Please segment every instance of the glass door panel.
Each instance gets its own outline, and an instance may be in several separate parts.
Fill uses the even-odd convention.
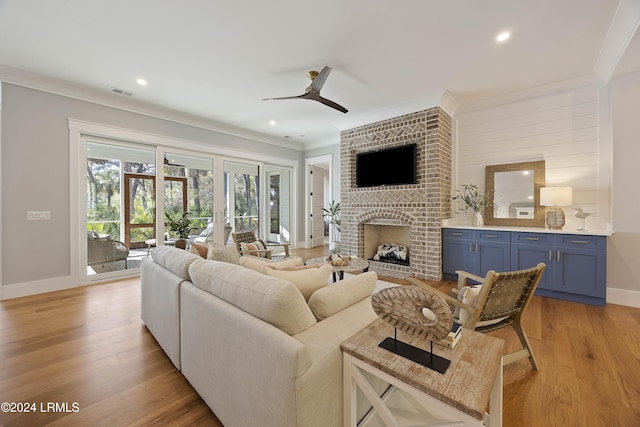
[[[139,267],[140,258],[135,251],[135,247],[144,247],[144,241],[154,235],[155,199],[155,151],[122,145],[87,141],[86,161],[87,165],[86,220],[87,241],[86,260],[88,276],[107,274]]]
[[[214,192],[213,165],[212,159],[172,153],[166,153],[165,158],[164,175],[165,185],[164,202],[165,212],[174,217],[189,212],[193,230],[190,232],[189,241],[204,241],[209,234],[214,232]]]
[[[224,161],[225,205],[225,219],[236,232],[252,230],[258,235],[260,235],[259,208],[259,166],[254,164],[240,163]]]
[[[272,242],[285,243],[290,243],[290,224],[291,220],[290,211],[290,171],[285,168],[272,169],[271,167],[266,167],[267,173],[269,205],[267,210],[269,227],[267,239]]]

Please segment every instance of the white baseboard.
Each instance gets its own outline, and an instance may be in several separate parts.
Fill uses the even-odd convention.
[[[607,288],[606,299],[607,303],[615,304],[633,307],[640,308],[640,292],[638,291],[627,290],[615,288]]]
[[[65,276],[61,277],[30,282],[26,282],[0,286],[0,300],[10,299],[49,292],[77,287],[80,285],[74,281],[71,276]]]

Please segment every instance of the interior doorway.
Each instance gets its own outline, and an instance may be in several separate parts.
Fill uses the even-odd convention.
[[[332,155],[325,155],[306,159],[306,192],[307,196],[306,203],[306,247],[311,248],[329,243],[331,235],[329,237],[330,230],[327,217],[324,214],[323,208],[327,208],[330,202],[336,198],[333,192],[333,160]]]

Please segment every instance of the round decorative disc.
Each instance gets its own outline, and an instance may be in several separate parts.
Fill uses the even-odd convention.
[[[447,336],[451,330],[453,322],[452,313],[447,303],[440,297],[416,286],[397,286],[383,289],[372,296],[372,306],[377,315],[383,320],[401,331],[432,341],[437,341]]]

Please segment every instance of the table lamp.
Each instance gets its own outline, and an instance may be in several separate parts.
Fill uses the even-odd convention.
[[[568,206],[572,204],[572,187],[542,187],[540,190],[540,205],[548,207],[545,216],[545,222],[548,228],[553,229],[561,230],[565,224],[565,212],[558,206]]]

